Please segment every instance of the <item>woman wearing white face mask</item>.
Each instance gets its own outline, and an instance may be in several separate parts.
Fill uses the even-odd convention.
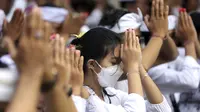
[[[141,80],[138,72],[141,61],[141,52],[139,44],[138,39],[135,35],[135,32],[131,30],[127,32],[127,36],[124,46],[120,49],[120,45],[121,41],[119,36],[115,33],[109,30],[102,28],[95,28],[86,33],[82,38],[74,40],[72,43],[81,51],[81,55],[84,56],[84,85],[86,85],[87,91],[82,91],[81,96],[86,99],[87,103],[86,104],[86,112],[98,112],[96,111],[104,112],[146,112],[145,103],[143,97],[143,93],[142,89]],[[120,62],[120,58],[122,60],[126,69],[125,70],[128,74],[129,88],[129,92],[128,94],[110,87],[109,86],[116,83],[118,79],[122,74],[123,72],[119,66]],[[84,96],[85,93],[89,95]],[[120,56],[121,54],[122,58]]]

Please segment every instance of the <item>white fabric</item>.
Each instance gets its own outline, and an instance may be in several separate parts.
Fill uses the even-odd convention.
[[[5,16],[5,15],[4,11],[0,9],[0,33],[2,31],[3,23]]]
[[[87,112],[146,112],[145,103],[145,102],[142,96],[133,93],[128,95],[128,94],[121,91],[117,90],[113,88],[108,88],[110,87],[106,88],[107,93],[113,95],[113,94],[116,96],[110,97],[111,101],[111,104],[109,104],[108,96],[104,95],[104,101],[102,101],[90,88],[89,90],[91,95],[90,96],[87,101]]]
[[[179,92],[183,92],[188,91],[192,89],[197,89],[199,85],[200,79],[200,67],[196,60],[191,57],[192,56],[187,56],[183,58],[179,56],[176,60],[169,63],[164,64],[154,67],[149,70],[149,74],[150,76],[158,86],[163,93],[166,94]]]
[[[0,72],[0,102],[9,102],[14,94],[15,86],[16,83],[18,79],[18,76],[16,72],[12,70],[8,69],[2,69],[1,67]]]
[[[49,22],[52,22],[60,24],[61,23],[64,21],[68,13],[68,11],[66,9],[62,8],[53,7],[43,6],[45,7],[40,7],[43,19]]]
[[[0,60],[2,62],[6,64],[7,66],[8,64],[8,68],[13,70],[17,71],[17,70],[16,66],[14,62],[10,56],[11,55],[5,55],[1,57]]]
[[[72,95],[72,99],[73,99],[75,105],[78,112],[85,112],[86,108],[86,100],[80,97],[81,96],[76,96]]]
[[[95,8],[97,9],[94,9],[88,18],[87,17],[86,24],[91,28],[97,27],[103,15],[103,13],[101,9]]]
[[[135,13],[129,13],[127,14],[126,14],[119,19],[118,23],[114,25],[114,27],[109,30],[111,30],[117,33],[122,33],[126,31],[128,29],[133,28],[131,29],[136,29],[140,27],[143,21],[141,17]],[[109,28],[107,27],[105,26],[105,28]]]
[[[25,9],[27,4],[27,0],[15,0],[14,3],[13,7],[12,7],[10,12],[7,16],[7,20],[10,21],[12,17],[15,10],[16,9],[18,8],[22,10],[23,12]]]
[[[176,27],[178,20],[177,16],[171,15],[169,15],[168,18],[168,30],[174,30]],[[145,23],[143,22],[140,28],[140,31],[145,32],[149,32],[149,31]]]
[[[159,104],[151,104],[150,102],[146,101],[146,108],[147,112],[172,112],[171,108],[168,103],[165,97],[163,95],[163,102]]]

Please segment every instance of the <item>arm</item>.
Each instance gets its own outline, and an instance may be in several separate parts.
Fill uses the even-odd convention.
[[[169,7],[166,5],[165,5],[163,0],[153,0],[152,3],[151,13],[151,17],[147,16],[145,16],[145,23],[152,34],[152,37],[147,46],[143,51],[142,53],[143,59],[142,63],[143,63],[144,68],[147,70],[152,67],[156,60],[158,56],[163,43],[163,39],[166,37],[168,30],[168,19]],[[157,7],[158,6],[160,7]],[[149,55],[150,54],[152,55]]]
[[[141,65],[140,70],[140,75],[142,82],[143,88],[150,103],[154,104],[158,104],[162,102],[163,101],[163,97],[160,91],[156,85],[148,75],[146,72],[146,71]]]
[[[175,43],[172,38],[168,35],[167,34],[167,38],[168,39],[164,40],[163,45],[161,49],[160,55],[167,61],[170,62],[168,61],[172,61],[176,59],[178,55],[178,51]]]
[[[40,94],[40,88],[42,77],[42,70],[40,69],[32,69],[34,70],[29,70],[22,72],[17,88],[17,90],[12,101],[12,102],[9,106],[7,110],[7,112],[35,112],[36,110],[37,105],[39,96]],[[21,107],[22,105],[24,106],[23,109],[23,111]],[[19,102],[20,100],[20,104]]]
[[[153,37],[152,37],[145,48],[142,50],[142,54],[143,58],[142,62],[145,69],[146,70],[147,70],[152,67],[158,56],[163,43],[163,40],[159,38]],[[148,54],[152,53],[151,54],[151,55]]]
[[[148,75],[146,72],[146,71],[141,65],[140,70],[140,75],[142,82],[143,88],[146,94],[148,101],[146,105],[147,109],[148,112],[152,111],[153,112],[160,112],[161,109],[162,111],[163,112],[171,112],[171,109],[167,101],[162,94],[157,86],[153,81]]]
[[[52,91],[47,94],[46,95],[47,108],[47,112],[77,112],[77,111],[71,96],[70,97],[66,96],[66,94],[63,88],[55,87]]]

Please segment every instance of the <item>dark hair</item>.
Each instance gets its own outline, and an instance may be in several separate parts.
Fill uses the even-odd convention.
[[[96,6],[96,1],[94,0],[71,0],[71,6],[75,11],[80,12],[87,12],[91,13],[94,9]]]
[[[127,8],[127,4],[129,3],[136,4],[136,1],[132,0],[134,1],[122,1],[120,2],[120,6],[123,8]]]
[[[85,34],[79,39],[77,39],[73,40],[71,44],[75,45],[77,49],[81,51],[81,55],[84,56],[84,72],[86,72],[87,64],[87,63],[89,59],[93,59],[99,62],[109,54],[107,53],[113,52],[117,45],[119,45],[121,43],[120,36],[116,33],[107,29],[99,27],[97,28],[92,29]]]
[[[115,24],[118,23],[119,19],[126,14],[129,13],[128,11],[120,9],[113,9],[113,10],[105,12],[105,13],[101,20],[100,21],[99,26],[108,26],[110,28],[114,27]]]
[[[199,22],[200,18],[200,12],[192,12],[190,15],[192,19],[196,30],[199,35],[200,32],[200,20]]]

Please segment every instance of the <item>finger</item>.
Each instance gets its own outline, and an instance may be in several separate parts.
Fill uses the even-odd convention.
[[[121,44],[120,51],[120,56],[122,59],[123,55],[124,49],[124,44]]]
[[[190,15],[188,17],[189,24],[192,28],[193,25],[194,28],[194,24],[192,19]]]
[[[81,51],[77,50],[75,52],[75,60],[74,67],[77,68],[78,68],[79,61],[80,57],[80,52]]]
[[[65,45],[64,38],[61,37],[60,40],[60,59],[64,64],[65,54]]]
[[[160,16],[160,12],[159,7],[160,1],[158,0],[156,0],[156,4],[155,2],[156,8],[156,17],[158,20]]]
[[[56,37],[54,49],[55,49],[55,61],[57,64],[60,60],[59,46],[59,35],[56,36]]]
[[[164,18],[164,1],[162,0],[160,0],[159,5],[160,14],[161,18]]]
[[[75,47],[71,47],[73,48],[70,48],[70,61],[72,66],[74,66],[74,55]]]
[[[128,47],[126,46],[128,46],[128,31],[127,29],[125,33],[124,46]]]
[[[150,17],[151,16],[147,15],[144,17],[144,21],[147,27],[149,27],[149,23]]]
[[[45,22],[44,25],[44,41],[49,42],[51,33],[52,33],[52,29],[51,25],[47,22]]]
[[[6,19],[6,17],[3,22],[3,32],[7,32],[8,27],[7,29],[8,26],[8,23]]]
[[[136,37],[136,48],[139,49],[140,49],[140,46],[139,39],[140,38]]]
[[[180,21],[181,19],[180,23],[181,21],[181,26],[184,27],[185,27],[184,15],[182,11],[180,14]]]
[[[187,12],[184,12],[184,18],[185,24],[187,27],[191,27],[189,25],[188,16]]]
[[[84,58],[82,55],[79,60],[79,67],[78,65],[79,71],[83,71]]]
[[[164,14],[164,18],[167,19],[169,14],[169,6],[167,4],[165,7]]]
[[[65,53],[65,62],[71,65],[70,63],[70,59],[69,61],[70,57],[70,52],[68,48],[66,48]]]
[[[128,41],[127,44],[128,42],[128,47],[132,47],[132,29],[129,29],[128,34]]]
[[[155,0],[152,1],[151,13],[151,17],[155,17]]]
[[[135,48],[136,48],[136,37],[134,29],[132,32],[132,47]]]
[[[10,22],[10,23],[15,24],[13,23],[18,22],[19,18],[18,20],[19,14],[19,10],[17,8],[14,12],[14,13]]]
[[[15,59],[15,58],[17,54],[17,50],[15,46],[13,41],[10,39],[12,38],[6,37],[5,38],[3,41],[3,42],[6,46],[8,49],[8,51],[12,58]]]

